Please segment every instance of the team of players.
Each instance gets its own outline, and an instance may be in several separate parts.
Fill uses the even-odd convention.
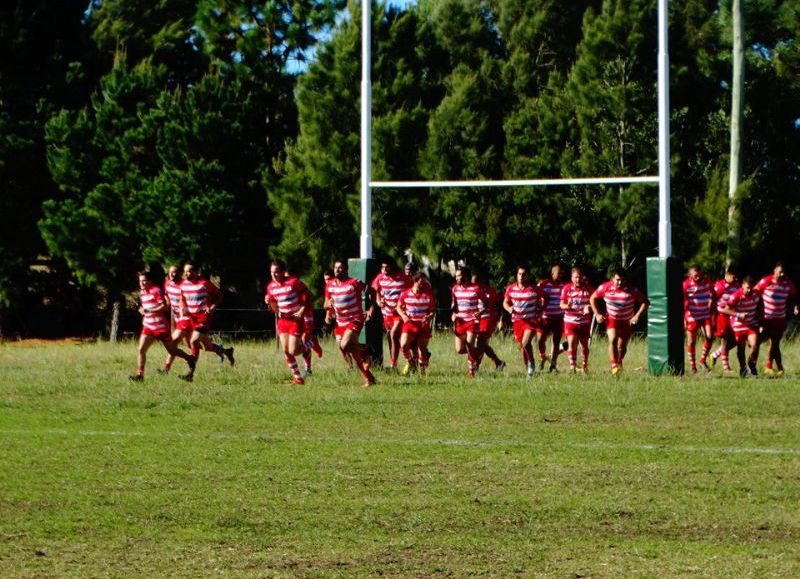
[[[650,304],[641,291],[626,280],[624,271],[616,269],[609,280],[594,289],[580,268],[572,268],[569,282],[563,279],[561,267],[554,264],[549,277],[535,284],[525,266],[517,267],[515,281],[506,288],[502,297],[465,267],[457,268],[451,294],[451,317],[454,328],[456,353],[466,355],[469,377],[474,377],[486,355],[494,362],[496,371],[506,367],[491,348],[490,340],[495,330],[502,327],[501,307],[509,313],[527,377],[534,375],[537,366],[533,346],[535,337],[540,371],[556,372],[563,334],[570,372],[586,372],[594,324],[604,324],[608,338],[608,354],[612,375],[621,372],[632,330]],[[714,284],[696,267],[692,267],[683,285],[685,327],[690,372],[697,372],[696,345],[698,334],[704,337],[699,364],[707,370],[721,358],[724,371],[730,371],[728,352],[736,346],[741,376],[755,375],[760,342],[769,341],[765,373],[783,375],[780,342],[786,329],[787,310],[797,291],[786,275],[782,263],[777,263],[772,274],[755,283],[748,275],[740,284],[732,271]],[[431,356],[427,348],[436,309],[433,291],[426,277],[408,265],[402,272],[389,260],[382,261],[381,270],[369,286],[348,275],[346,262],[338,259],[325,279],[326,322],[335,321],[334,334],[345,362],[360,371],[366,388],[376,383],[370,368],[370,359],[358,339],[364,324],[380,309],[389,349],[388,370],[395,370],[401,353],[406,361],[403,374],[426,371]],[[221,299],[220,289],[198,276],[192,263],[184,265],[183,281],[178,281],[178,269],[173,265],[165,285],[175,330],[170,336],[166,307],[161,289],[151,284],[146,274],[139,275],[143,320],[136,380],[143,376],[146,351],[155,340],[162,340],[169,354],[162,372],[168,372],[174,357],[186,359],[190,370],[183,378],[191,381],[201,346],[233,364],[233,349],[212,343],[208,336],[212,313]],[[294,384],[302,384],[311,373],[311,352],[323,353],[314,335],[313,298],[306,285],[288,272],[283,261],[273,260],[264,300],[276,316],[277,334]],[[183,338],[192,350],[188,355],[176,346]],[[302,353],[305,369],[301,375],[296,358]],[[365,311],[361,302],[365,291],[370,305]],[[720,340],[719,348],[711,354],[714,336]],[[580,365],[576,356],[581,349]]]

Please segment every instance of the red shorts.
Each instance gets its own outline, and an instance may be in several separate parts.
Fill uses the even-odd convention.
[[[474,320],[464,320],[457,318],[454,325],[454,331],[456,336],[460,337],[464,337],[468,333],[477,334],[480,329],[480,325],[478,321]]]
[[[425,322],[419,322],[409,321],[407,322],[403,322],[402,327],[402,333],[421,339],[429,339],[431,336],[431,328],[429,323]]]
[[[579,338],[583,338],[588,339],[590,330],[590,323],[582,324],[575,324],[567,322],[564,322],[564,330],[563,334],[566,336],[575,336]]]
[[[758,335],[758,330],[754,328],[747,328],[743,330],[735,332],[734,333],[737,344],[745,342],[749,335]]]
[[[337,338],[341,339],[345,332],[349,330],[355,333],[360,334],[364,324],[363,321],[345,322],[347,323],[339,324],[337,320],[337,324],[334,330],[334,334]]]
[[[159,331],[148,328],[143,328],[141,334],[145,336],[153,337],[163,342],[167,342],[171,341],[171,336],[168,330]]]
[[[176,319],[174,322],[174,329],[183,332],[187,332],[192,330],[192,323],[190,318],[186,317],[187,318]]]
[[[189,314],[189,319],[190,317],[192,331],[203,333],[208,333],[211,329],[211,316],[206,312],[201,313]]]
[[[500,316],[493,315],[489,317],[484,317],[480,318],[479,325],[479,333],[490,336],[494,333]]]
[[[513,327],[514,337],[517,343],[521,343],[525,331],[529,330],[535,333],[537,330],[539,325],[537,319],[520,319],[513,322]]]
[[[629,320],[625,320],[608,317],[606,320],[606,331],[615,330],[617,338],[629,339],[632,333],[632,326]]]
[[[398,321],[402,323],[402,318],[397,314],[391,314],[383,317],[383,327],[385,331],[390,331],[395,325]]]
[[[685,319],[684,322],[685,327],[685,331],[693,334],[697,334],[700,329],[705,326],[711,326],[711,319],[710,318],[703,320],[691,320]]]
[[[762,325],[767,336],[780,336],[784,334],[787,328],[787,318],[764,318],[762,321]]]
[[[277,334],[287,334],[298,337],[301,336],[304,330],[304,320],[297,318],[287,318],[279,317],[277,321]]]
[[[715,337],[720,338],[730,338],[733,334],[728,315],[719,313],[716,318]]]
[[[563,317],[558,317],[542,318],[539,324],[538,332],[545,335],[550,334],[559,334],[563,333],[564,320],[563,322]]]

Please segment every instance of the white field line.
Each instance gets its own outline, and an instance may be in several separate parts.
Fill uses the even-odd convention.
[[[450,446],[484,448],[528,447],[545,449],[561,447],[590,450],[615,450],[672,453],[738,454],[800,456],[800,449],[785,448],[732,447],[655,444],[629,443],[604,443],[600,442],[580,443],[540,443],[510,440],[502,441],[491,441],[448,439],[362,439],[327,437],[316,438],[310,437],[280,437],[260,434],[244,435],[217,433],[204,438],[218,440],[256,440],[279,443],[307,443],[369,445],[377,443],[404,446]],[[0,435],[5,437],[24,436],[133,437],[144,437],[163,438],[165,433],[154,433],[115,430],[105,431],[92,430],[82,431],[63,429],[26,430],[22,429],[1,429]],[[171,432],[168,436],[179,438],[195,437],[196,433]]]

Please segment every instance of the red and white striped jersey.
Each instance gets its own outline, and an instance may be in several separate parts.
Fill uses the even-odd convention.
[[[700,322],[710,320],[714,296],[712,284],[709,279],[703,276],[697,281],[688,276],[683,283],[684,309],[684,316],[687,321],[696,321]]]
[[[484,309],[481,313],[481,318],[486,319],[495,318],[499,315],[499,311],[501,299],[499,295],[493,287],[486,285],[479,285],[484,303]]]
[[[393,276],[380,272],[372,281],[371,286],[375,291],[378,298],[382,301],[381,312],[384,317],[394,316],[398,301],[402,292],[410,288],[413,284],[412,278],[404,273],[399,273]]]
[[[723,278],[717,281],[714,286],[714,293],[718,313],[725,315],[724,310],[727,306],[728,300],[739,288],[738,283],[730,283]]]
[[[566,283],[562,280],[555,280],[548,278],[540,281],[538,285],[545,293],[547,297],[542,317],[545,319],[562,318],[564,314],[564,310],[560,307],[562,291]]]
[[[455,309],[457,319],[463,321],[472,321],[479,318],[479,312],[486,307],[484,295],[479,285],[470,283],[466,285],[455,284],[451,290],[452,298]]]
[[[326,285],[325,290],[325,297],[330,300],[336,317],[337,325],[342,326],[355,322],[364,322],[364,314],[362,304],[362,295],[365,289],[365,284],[356,278],[351,278],[341,281],[333,277]]]
[[[282,315],[291,316],[297,315],[297,311],[306,304],[308,291],[304,283],[295,277],[288,277],[281,283],[273,280],[267,285],[266,292],[266,297],[268,301],[276,303],[278,312]]]
[[[402,292],[398,299],[397,309],[404,311],[411,321],[416,322],[425,322],[427,316],[435,312],[435,303],[433,293],[424,289],[417,293],[413,287]]]
[[[738,313],[744,314],[742,318],[731,316],[730,321],[731,327],[734,332],[742,332],[751,329],[757,329],[759,325],[758,313],[759,295],[757,292],[753,291],[746,297],[740,287],[728,300],[728,307]]]
[[[765,319],[782,319],[786,318],[787,306],[788,301],[796,295],[796,289],[792,281],[785,277],[782,281],[775,280],[774,275],[771,274],[761,279],[752,289],[761,297],[763,305],[763,315]]]
[[[220,294],[220,289],[212,283],[205,279],[198,277],[195,281],[183,280],[180,285],[181,297],[183,303],[190,314],[205,313]]]
[[[624,282],[621,287],[617,288],[613,281],[607,281],[599,286],[595,293],[597,297],[603,299],[606,305],[606,316],[615,320],[629,320],[634,316],[636,304],[645,302],[645,297],[639,289],[632,285]]]
[[[149,311],[165,303],[163,291],[157,286],[152,285],[146,290],[140,290],[139,294],[141,306],[145,311],[142,324],[143,328],[158,333],[168,333],[170,330],[169,321],[167,315],[168,310],[166,309],[156,312]]]
[[[186,316],[181,317],[180,313],[181,299],[181,291],[180,284],[166,278],[164,286],[164,292],[167,296],[173,319],[176,322],[181,321],[188,318]]]
[[[510,302],[512,310],[512,321],[523,320],[536,320],[542,315],[542,304],[550,298],[547,293],[539,286],[533,285],[520,286],[516,283],[512,283],[506,288],[504,296],[506,302]]]
[[[587,284],[580,287],[575,287],[571,282],[566,284],[562,290],[561,297],[561,302],[566,302],[569,308],[564,311],[564,322],[577,325],[589,324],[591,320],[591,313],[584,313],[585,309],[589,304],[590,297],[594,291],[593,287]]]

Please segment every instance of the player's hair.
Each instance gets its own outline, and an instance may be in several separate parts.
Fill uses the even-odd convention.
[[[515,271],[518,272],[520,271],[518,270],[523,270],[527,273],[529,273],[529,267],[523,264],[518,264]]]
[[[702,272],[701,268],[696,264],[691,264],[688,270],[689,272],[694,271]]]
[[[746,275],[741,281],[743,285],[746,284],[752,287],[754,284],[754,278],[750,275]]]
[[[141,270],[137,272],[137,278],[142,276],[149,281],[151,281],[151,275],[149,271],[147,270]]]
[[[471,273],[470,269],[466,266],[460,266],[456,267],[456,272],[461,272],[462,278],[468,279],[468,283],[471,282]]]
[[[785,266],[782,260],[778,260],[775,264],[773,268],[773,269],[777,269],[779,267],[785,268]]]
[[[271,261],[270,266],[274,266],[279,267],[282,271],[286,271],[287,269],[286,263],[282,260],[276,258]]]
[[[627,275],[627,273],[624,268],[618,267],[614,267],[611,271],[611,276],[612,278],[616,276],[618,276],[624,279],[626,279]]]
[[[418,271],[418,268],[416,264],[410,261],[404,264],[404,271],[407,267],[409,271],[409,272],[414,273]]]
[[[413,282],[418,282],[418,281],[427,279],[425,275],[421,272],[415,272],[412,277]]]
[[[339,258],[335,258],[333,262],[334,267],[336,263],[341,263],[344,267],[345,271],[349,270],[348,269],[348,264],[346,259]]]

